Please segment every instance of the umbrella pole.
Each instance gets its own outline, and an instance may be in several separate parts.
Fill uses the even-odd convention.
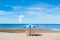
[[[31,25],[30,28],[30,37],[32,35],[31,32]]]

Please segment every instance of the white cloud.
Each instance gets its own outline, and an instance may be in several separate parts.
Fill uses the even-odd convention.
[[[35,15],[37,13],[35,11],[29,10],[28,12],[28,9],[25,13],[29,15]]]
[[[18,19],[18,22],[21,23],[23,21],[24,15],[20,15]]]
[[[29,10],[45,10],[43,8],[39,7],[30,7],[25,9]]]
[[[22,14],[23,12],[23,14],[32,15],[38,15],[45,14],[43,15],[48,14],[50,14],[46,12],[52,12],[57,9],[59,8],[57,7],[52,6],[51,8],[51,5],[45,4],[34,4],[36,5],[32,5],[28,7],[18,6],[13,7],[13,8],[16,13],[18,13]]]
[[[60,15],[58,16],[58,15],[54,16],[54,14],[53,15],[49,15],[53,13],[55,13],[58,14],[58,11],[55,11],[59,9],[58,7],[53,7],[50,5],[47,6],[46,4],[44,4],[43,5],[41,4],[41,5],[38,4],[38,5],[34,5],[29,7],[23,7],[23,6],[15,6],[13,8],[14,11],[13,12],[15,12],[17,14],[18,13],[18,15],[20,15],[18,18],[18,21],[19,23],[22,23],[24,18],[24,15],[25,15],[27,16],[30,17],[30,16],[27,15],[37,15],[37,16],[32,16],[30,21],[32,20],[32,23],[34,20],[35,22],[39,22],[39,23],[58,23],[58,22],[60,20],[59,17],[60,17]],[[28,20],[28,18],[24,20],[25,21]],[[21,15],[23,13],[24,15]],[[32,17],[34,18],[32,19]],[[37,21],[36,19],[38,19]],[[55,20],[58,20],[58,21]],[[35,19],[35,18],[37,18]],[[60,13],[60,12],[59,12]],[[34,19],[35,19],[35,20]],[[51,22],[50,22],[51,21]],[[28,22],[29,23],[29,22]],[[60,22],[59,22],[60,23]]]
[[[51,9],[44,12],[50,12],[60,8],[57,7],[55,7]]]
[[[40,15],[38,14],[49,12],[54,10],[55,9],[57,8],[50,9],[50,8],[55,6],[50,5],[48,4],[38,3],[37,4],[33,4],[33,5],[27,7],[19,6],[13,6],[13,8],[14,12],[22,14],[21,13],[32,15],[36,15],[34,14],[38,15],[36,14]],[[23,0],[23,1],[24,1],[25,0]],[[49,9],[51,10],[48,10]]]
[[[13,14],[13,12],[1,11],[0,9],[0,15],[11,14]]]
[[[32,5],[28,7],[18,6],[14,6],[13,9],[15,13],[18,13],[23,14],[21,13],[28,15],[38,15],[42,13],[42,12],[46,10],[46,8],[41,7],[42,5],[43,4],[39,5],[38,4],[34,5],[32,7]],[[45,5],[46,7],[46,4]],[[37,5],[37,6],[36,7],[36,5]]]

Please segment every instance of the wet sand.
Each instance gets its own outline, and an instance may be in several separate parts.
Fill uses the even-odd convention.
[[[23,33],[30,32],[30,29],[0,29],[0,32],[4,32],[15,33]],[[60,32],[56,31],[49,30],[45,29],[31,29],[31,32],[40,33],[48,33],[46,32],[51,33],[51,32],[54,33],[60,33]]]

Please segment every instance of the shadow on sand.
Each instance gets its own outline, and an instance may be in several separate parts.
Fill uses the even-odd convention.
[[[28,34],[30,35],[26,35],[29,36],[42,36],[42,34]]]

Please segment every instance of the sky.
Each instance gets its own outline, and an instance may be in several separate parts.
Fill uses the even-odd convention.
[[[0,0],[0,24],[60,24],[60,0]]]

